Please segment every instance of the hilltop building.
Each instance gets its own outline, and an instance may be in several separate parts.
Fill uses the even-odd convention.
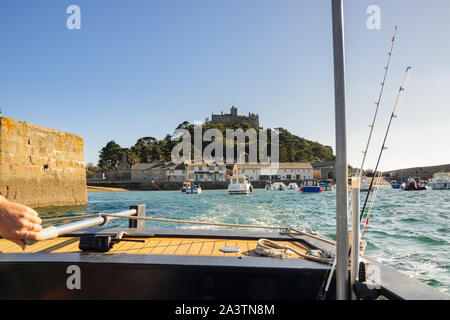
[[[205,123],[213,123],[211,124],[224,123],[234,122],[237,123],[247,123],[256,128],[259,128],[259,117],[257,114],[249,113],[248,116],[240,115],[238,115],[238,110],[236,107],[232,106],[230,110],[230,114],[224,114],[222,111],[220,115],[212,113],[211,120],[207,118],[205,119]]]

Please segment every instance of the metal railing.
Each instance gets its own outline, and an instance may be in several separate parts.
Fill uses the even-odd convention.
[[[83,220],[69,223],[57,226],[52,226],[45,228],[37,234],[42,240],[46,240],[53,239],[66,234],[77,231],[89,228],[96,226],[100,226],[105,225],[112,220],[121,219],[125,216],[145,216],[145,205],[141,205],[133,206],[128,210],[123,211],[112,214],[108,214],[108,216],[104,216],[100,212],[97,217],[88,218]],[[145,222],[135,220],[129,220],[129,227],[132,228],[143,227]],[[27,240],[26,242],[29,246],[37,241]]]

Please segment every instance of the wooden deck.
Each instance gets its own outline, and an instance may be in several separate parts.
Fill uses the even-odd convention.
[[[186,238],[152,237],[153,238],[136,237],[135,240],[143,240],[146,242],[131,242],[125,241],[115,244],[111,250],[104,254],[127,254],[150,255],[173,255],[196,256],[225,256],[236,257],[257,256],[253,251],[257,245],[257,240],[208,239]],[[4,239],[0,239],[0,253],[59,253],[80,252],[79,247],[79,237],[60,237],[55,239],[38,242],[30,246],[23,252],[18,245]],[[300,252],[305,253],[308,249],[305,245],[297,241],[276,241],[279,243],[288,245]],[[242,248],[239,252],[229,253],[225,253],[219,250],[226,246],[234,246]],[[296,254],[292,253],[289,258],[299,258]]]

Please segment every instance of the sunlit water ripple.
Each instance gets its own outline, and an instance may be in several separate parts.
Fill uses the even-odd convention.
[[[273,192],[258,190],[247,196],[229,196],[225,190],[203,191],[202,195],[187,195],[178,191],[164,192],[96,192],[88,194],[89,204],[86,208],[41,209],[42,218],[78,214],[81,210],[88,213],[105,212],[115,212],[128,209],[130,205],[145,203],[147,207],[147,215],[155,217],[214,222],[266,225],[275,225],[288,226],[292,225],[307,226],[331,238],[335,239],[335,192],[327,192],[312,194],[301,193],[297,191]],[[422,281],[446,293],[450,293],[450,223],[448,218],[450,211],[450,190],[435,191],[407,192],[400,190],[394,190],[389,187],[381,187],[373,210],[369,228],[365,237],[368,243],[365,254],[381,262]],[[156,222],[147,222],[147,227],[184,228],[199,228],[218,229],[223,227],[175,224]],[[127,222],[123,220],[112,221],[111,226],[126,226]],[[366,195],[361,193],[361,203]]]

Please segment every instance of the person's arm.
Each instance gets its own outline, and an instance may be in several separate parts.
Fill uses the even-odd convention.
[[[25,240],[41,240],[36,233],[42,230],[41,224],[41,220],[38,216],[37,212],[30,208],[20,204],[11,202],[7,200],[0,195],[0,236],[17,244],[24,250],[26,246]]]

